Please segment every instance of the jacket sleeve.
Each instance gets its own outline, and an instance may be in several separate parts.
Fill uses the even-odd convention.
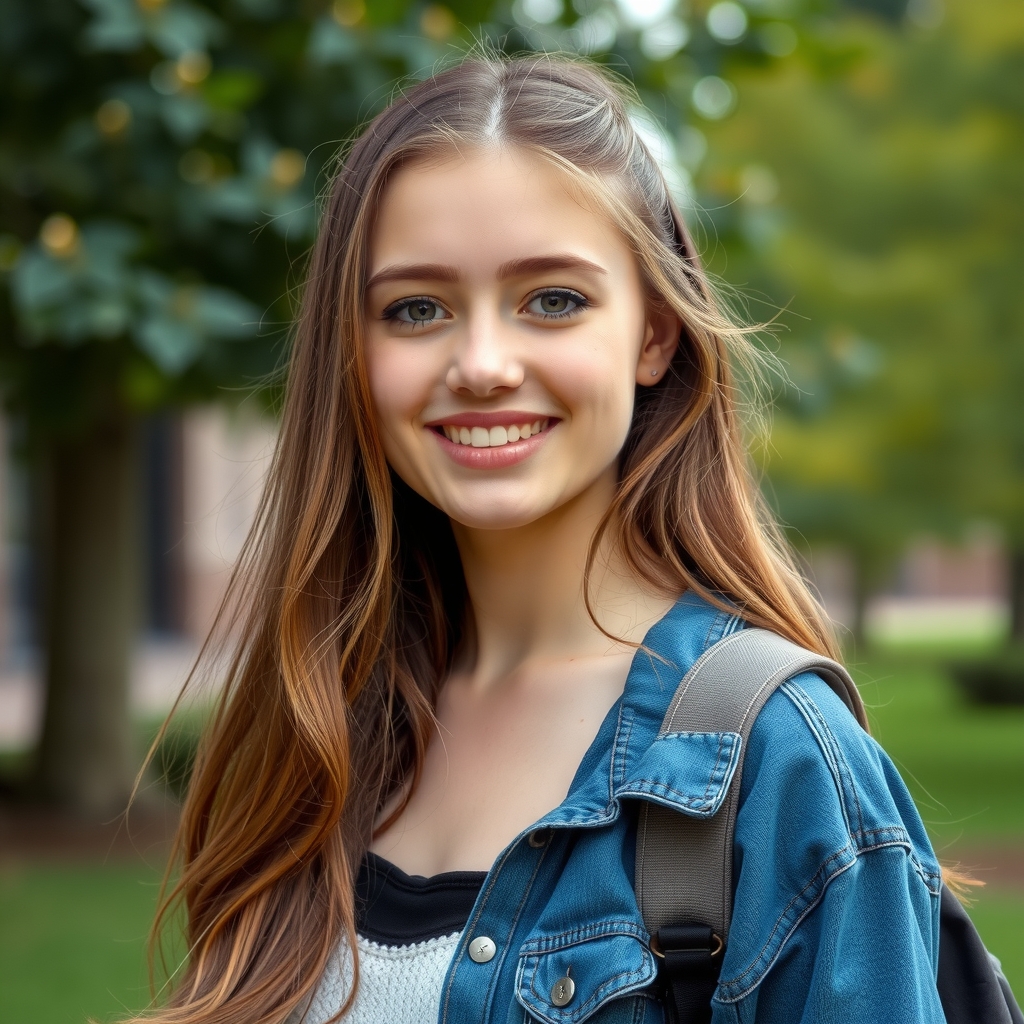
[[[887,755],[857,724],[842,703],[819,677],[806,673],[783,685],[767,702],[751,732],[744,765],[734,847],[734,906],[728,946],[714,1003],[713,1024],[834,1024],[838,1021],[881,1022],[888,1024],[945,1024],[936,985],[941,881],[938,865],[911,797]]]

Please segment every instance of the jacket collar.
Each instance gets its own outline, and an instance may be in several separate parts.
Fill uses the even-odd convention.
[[[695,816],[708,816],[716,812],[727,792],[738,760],[740,737],[733,733],[678,733],[659,736],[660,727],[679,682],[705,649],[743,625],[738,616],[722,611],[689,591],[648,632],[633,659],[621,697],[609,711],[579,767],[565,800],[530,829],[551,827],[598,827],[618,818],[621,798],[649,799]]]

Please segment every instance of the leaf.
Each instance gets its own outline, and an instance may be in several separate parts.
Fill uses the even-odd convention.
[[[206,333],[214,337],[237,338],[249,337],[255,334],[260,317],[260,310],[252,303],[233,292],[221,287],[207,286],[200,286],[195,297],[195,318]]]
[[[85,27],[84,40],[87,48],[99,52],[129,52],[139,49],[145,41],[145,26],[138,7],[129,0],[81,0],[84,6],[93,12],[96,18]]]
[[[226,33],[223,24],[205,9],[181,0],[172,0],[147,20],[147,35],[155,47],[167,57],[176,58],[188,51],[204,51],[225,38]]]
[[[210,119],[210,110],[201,100],[193,96],[178,95],[165,97],[161,105],[161,116],[168,130],[180,144],[187,145],[196,140],[206,127]]]
[[[254,224],[258,218],[261,211],[261,191],[252,181],[240,177],[217,183],[206,191],[202,200],[203,207],[211,214],[236,223]]]
[[[137,293],[147,312],[134,334],[137,345],[151,357],[164,372],[177,375],[194,362],[209,340],[216,338],[245,338],[254,336],[260,316],[259,308],[227,288],[205,285],[178,286],[163,274],[145,267],[137,272]]]
[[[262,92],[265,84],[261,78],[251,71],[237,68],[223,71],[213,75],[204,85],[203,94],[207,102],[212,106],[222,110],[238,111],[248,108]]]
[[[110,339],[124,334],[131,319],[131,310],[127,302],[110,299],[102,299],[90,304],[88,308],[88,332],[91,336]]]
[[[11,275],[12,294],[17,308],[25,312],[37,311],[70,298],[74,289],[74,276],[66,263],[55,261],[34,245],[22,251]]]
[[[135,332],[135,339],[140,348],[166,373],[177,376],[194,361],[202,347],[202,340],[198,331],[190,323],[161,315],[147,317]]]
[[[307,49],[307,58],[313,66],[326,66],[345,63],[359,52],[359,44],[353,33],[347,31],[332,18],[324,16],[315,23],[310,33]]]
[[[164,275],[149,269],[141,269],[136,273],[135,284],[137,294],[144,304],[155,310],[160,310],[170,302],[175,290],[174,284]]]
[[[81,234],[91,262],[101,262],[107,265],[121,264],[138,249],[141,239],[139,231],[129,224],[108,220],[90,222],[83,226]]]

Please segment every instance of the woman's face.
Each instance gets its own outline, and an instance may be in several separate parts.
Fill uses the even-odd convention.
[[[400,170],[390,182],[373,231],[365,306],[369,382],[389,464],[415,491],[467,527],[495,529],[517,527],[537,520],[591,488],[614,486],[616,463],[631,422],[635,383],[656,384],[664,374],[679,337],[679,321],[669,315],[652,316],[647,310],[637,264],[619,230],[603,216],[570,195],[563,174],[529,150],[508,148],[470,151],[439,163],[418,163]]]

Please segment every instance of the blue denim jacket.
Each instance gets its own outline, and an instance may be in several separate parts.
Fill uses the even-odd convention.
[[[835,1024],[842,1021],[929,1024],[945,1022],[935,985],[938,955],[939,868],[912,800],[890,760],[819,677],[807,673],[789,680],[768,700],[753,728],[745,761],[735,835],[733,920],[714,1003],[713,1024]],[[722,756],[730,740],[712,733],[655,737],[678,681],[706,648],[744,624],[689,593],[649,632],[644,643],[671,665],[637,652],[623,690],[582,761],[564,801],[514,840],[499,856],[489,872],[445,979],[439,1014],[440,1024],[582,1024],[661,1024],[664,1015],[651,987],[658,970],[633,890],[637,801],[653,796],[689,815],[712,814],[731,784],[736,760]],[[468,944],[481,935],[493,939],[497,953],[484,964],[470,958]],[[561,1008],[551,1000],[554,983],[568,974],[576,984],[573,998]]]

